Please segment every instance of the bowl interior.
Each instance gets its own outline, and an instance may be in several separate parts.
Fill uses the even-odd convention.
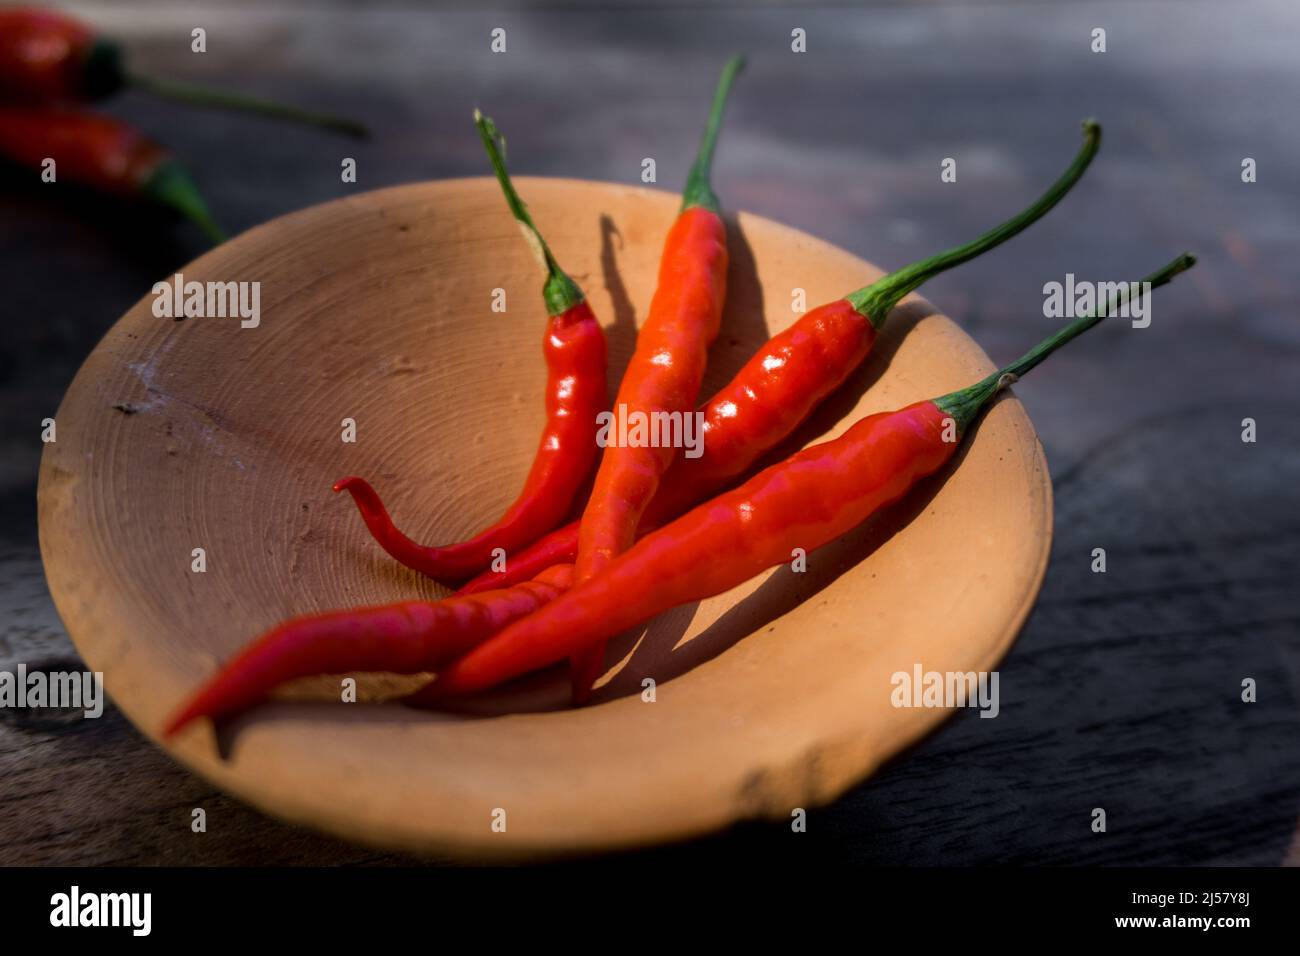
[[[131,720],[152,737],[175,705],[234,650],[290,614],[446,593],[388,559],[369,538],[350,501],[329,489],[345,473],[368,476],[408,534],[435,544],[465,538],[496,518],[518,492],[542,423],[541,278],[491,179],[413,184],[314,207],[258,227],[183,268],[184,281],[259,283],[260,320],[157,317],[151,293],[122,318],[84,364],[57,415],[58,441],[46,446],[40,482],[41,543],[51,590],[73,640]],[[338,679],[310,681],[221,731],[193,728],[167,749],[192,768],[271,813],[379,845],[483,858],[579,851],[675,838],[827,801],[941,720],[949,711],[891,706],[894,672],[990,670],[1013,641],[1041,581],[1051,536],[1050,481],[1031,423],[1013,396],[1002,397],[953,463],[896,506],[810,556],[802,574],[784,566],[714,599],[675,610],[610,644],[610,671],[592,706],[570,711],[560,670],[530,678],[453,713],[424,713],[377,701],[411,685],[408,679],[367,677],[361,704],[340,704]],[[521,177],[517,184],[561,263],[585,289],[609,336],[612,397],[653,291],[661,242],[676,211],[676,196],[616,185]],[[792,322],[799,289],[810,308],[872,281],[880,271],[818,239],[743,213],[730,223],[729,302],[703,391],[722,385],[769,335]],[[836,435],[860,416],[942,394],[988,373],[993,364],[956,325],[912,297],[890,319],[872,357],[785,448]],[[492,828],[496,810],[506,811],[506,832]]]

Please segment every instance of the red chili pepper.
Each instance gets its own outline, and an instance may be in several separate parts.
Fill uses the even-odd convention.
[[[441,670],[433,684],[407,701],[426,705],[447,697],[482,690],[563,659],[677,605],[723,593],[768,568],[789,561],[794,548],[810,551],[850,530],[879,509],[901,498],[918,480],[938,470],[951,459],[967,429],[994,397],[1058,348],[1116,311],[1118,296],[1105,311],[1077,320],[1011,363],[976,384],[944,396],[864,418],[837,439],[809,447],[644,538],[598,574],[574,587],[539,611],[515,623]],[[1187,253],[1144,281],[1158,288],[1195,263]]]
[[[492,121],[476,112],[476,123],[509,206],[547,273],[543,294],[549,317],[544,340],[544,354],[549,371],[546,395],[547,422],[522,492],[499,521],[466,542],[435,548],[418,544],[397,529],[376,492],[363,480],[352,476],[336,483],[334,490],[351,492],[369,529],[380,545],[399,562],[438,580],[461,580],[490,563],[497,548],[507,553],[526,546],[557,525],[569,511],[578,490],[589,474],[596,457],[596,417],[606,404],[606,343],[601,329],[580,288],[560,268],[510,181]]]
[[[509,586],[531,579],[543,570],[556,564],[574,562],[578,549],[579,520],[575,520],[545,535],[516,555],[508,556],[503,570],[485,570],[462,586],[455,593],[458,597]],[[648,522],[643,518],[641,528]]]
[[[1041,218],[1065,196],[1084,173],[1100,146],[1100,126],[1091,121],[1084,124],[1085,143],[1067,171],[1030,207],[973,241],[900,269],[851,294],[810,311],[789,328],[771,338],[704,407],[703,452],[698,458],[676,457],[638,527],[638,534],[645,534],[732,482],[795,430],[823,399],[839,387],[869,354],[880,329],[899,300],[932,277],[1002,244]],[[468,594],[530,579],[551,563],[572,562],[577,551],[577,522],[546,535],[519,554],[508,557],[504,572],[486,571],[466,584],[458,593]]]
[[[717,88],[699,152],[685,185],[681,210],[667,236],[661,256],[657,287],[614,404],[618,413],[650,421],[658,414],[691,414],[704,373],[708,348],[718,333],[724,301],[728,261],[726,227],[710,182],[711,165],[722,114],[732,82],[745,63],[737,56],[726,64]],[[638,525],[672,459],[674,448],[609,445],[605,450],[580,526],[574,580],[586,580],[633,544]],[[574,659],[572,671],[574,700],[585,700],[603,665],[603,648],[596,646]]]
[[[96,95],[95,81],[104,82],[89,68],[100,61],[100,56],[91,56],[95,46],[95,35],[86,25],[53,11],[24,8],[0,9],[0,98],[6,100],[45,103],[86,98]]]
[[[186,172],[165,149],[120,120],[101,115],[63,110],[0,108],[0,155],[35,170],[41,171],[46,160],[54,160],[55,182],[69,182],[125,198],[142,198],[172,208],[196,223],[214,244],[223,242],[225,237],[212,219],[202,198]]]
[[[297,617],[277,625],[247,646],[191,697],[162,730],[168,738],[196,719],[225,717],[244,710],[264,699],[277,686],[293,679],[324,674],[381,671],[400,674],[416,674],[431,671],[476,646],[482,640],[551,601],[572,583],[572,566],[554,566],[534,581],[470,598],[451,598],[436,602],[411,601]]]
[[[366,128],[356,122],[244,96],[176,83],[128,71],[120,47],[96,34],[90,26],[56,11],[29,8],[9,8],[0,10],[0,102],[24,105],[89,102],[110,96],[128,85],[196,105],[229,108],[335,130],[353,136],[366,137]]]

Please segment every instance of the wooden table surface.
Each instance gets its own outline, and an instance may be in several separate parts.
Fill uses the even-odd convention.
[[[359,189],[486,171],[469,112],[480,105],[507,130],[516,171],[636,183],[644,156],[656,158],[659,185],[671,190],[684,178],[716,71],[730,51],[750,52],[718,154],[715,181],[724,202],[801,228],[891,268],[973,236],[1036,196],[1077,149],[1077,121],[1092,114],[1106,125],[1103,153],[1075,194],[1024,238],[927,285],[926,296],[1003,360],[1045,334],[1041,286],[1072,272],[1082,279],[1118,280],[1146,273],[1187,247],[1202,256],[1195,272],[1157,295],[1151,328],[1095,333],[1016,387],[1040,432],[1056,485],[1056,536],[1040,603],[1001,671],[1002,714],[994,721],[966,712],[833,805],[811,812],[807,834],[752,823],[707,840],[603,860],[605,865],[777,859],[905,864],[1276,864],[1292,859],[1300,807],[1300,619],[1293,604],[1300,540],[1300,428],[1293,411],[1300,384],[1300,275],[1292,260],[1300,234],[1300,133],[1292,121],[1300,69],[1293,47],[1300,7],[1279,2],[1045,2],[927,3],[815,8],[612,5],[481,11],[413,5],[116,2],[75,7],[125,41],[136,64],[157,73],[254,91],[365,118],[377,134],[367,144],[126,95],[110,106],[177,150],[230,232]],[[0,172],[0,271],[5,289],[0,369],[0,667],[79,667],[45,586],[36,540],[35,488],[41,427],[96,340],[132,303],[204,248],[191,228]],[[157,751],[112,706],[100,720],[0,709],[0,864],[360,864],[410,861],[286,826],[220,794]],[[340,183],[340,160],[357,158],[358,184]],[[208,52],[189,52],[192,27],[207,29]],[[1107,809],[1108,833],[1090,832],[1092,808]],[[490,53],[489,32],[506,28],[507,53]],[[939,182],[944,157],[957,159],[957,183]],[[190,811],[207,810],[208,833],[191,833]],[[807,30],[807,53],[790,52],[790,31]],[[1107,53],[1089,51],[1093,28],[1107,30]],[[1245,677],[1258,681],[1258,703],[1240,702]],[[1095,547],[1107,549],[1107,574],[1090,572]],[[1244,417],[1258,421],[1258,442],[1240,441]],[[1257,161],[1258,182],[1242,183],[1242,158]]]

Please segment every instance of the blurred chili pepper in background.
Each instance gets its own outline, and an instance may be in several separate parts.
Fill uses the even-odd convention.
[[[172,208],[197,224],[215,245],[226,239],[212,218],[203,199],[186,172],[164,148],[124,122],[103,115],[56,109],[20,109],[0,107],[0,155],[35,170],[43,170],[46,160],[53,160],[55,181],[70,182],[124,198],[140,198]]]
[[[86,102],[105,98],[130,85],[162,96],[196,105],[233,109],[329,129],[359,138],[369,135],[366,127],[357,122],[245,96],[172,82],[128,71],[121,48],[80,21],[57,12],[32,8],[0,9],[0,102],[28,106]]]

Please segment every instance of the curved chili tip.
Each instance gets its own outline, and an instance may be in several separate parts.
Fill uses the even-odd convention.
[[[436,550],[420,545],[409,538],[398,529],[378,494],[366,480],[355,476],[349,476],[337,481],[333,487],[334,492],[346,491],[350,493],[359,510],[364,523],[375,541],[391,556],[406,566],[437,580],[442,580],[442,571],[435,558]]]
[[[378,494],[368,482],[359,477],[349,476],[338,481],[333,487],[335,492],[346,491],[352,495],[364,523],[377,544],[390,556],[403,565],[445,585],[464,580],[471,576],[491,559],[482,540],[484,532],[479,538],[448,547],[432,547],[420,544],[409,537],[397,527]]]
[[[205,711],[207,702],[201,699],[196,699],[184,709],[178,713],[162,728],[161,735],[163,739],[170,739],[191,722],[205,715]]]
[[[378,539],[380,535],[376,528],[384,532],[393,530],[393,523],[379,495],[365,479],[355,476],[348,476],[334,483],[332,490],[336,493],[347,491],[352,497],[362,515],[363,519]]]
[[[161,737],[167,741],[196,720],[207,718],[217,721],[251,705],[254,700],[267,692],[247,683],[243,676],[224,667],[192,696],[189,700],[162,728]]]
[[[360,485],[363,489],[359,492],[352,492],[355,494],[359,493],[363,494],[367,492],[371,495],[377,497],[371,486],[364,479],[354,476],[347,476],[334,483],[332,487],[333,492],[338,493],[345,490],[353,491],[354,486]]]

